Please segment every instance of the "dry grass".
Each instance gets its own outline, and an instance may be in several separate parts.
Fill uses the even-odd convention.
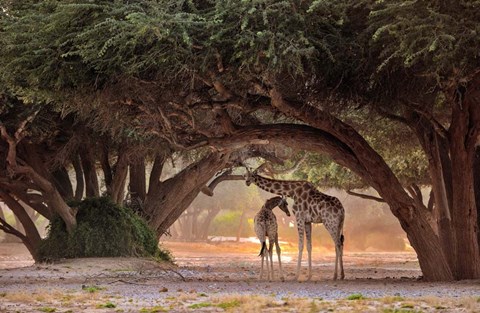
[[[329,300],[310,298],[289,297],[280,299],[274,295],[267,296],[235,295],[220,296],[194,292],[177,292],[170,297],[156,300],[148,305],[144,302],[139,303],[130,299],[119,297],[108,297],[100,292],[91,293],[83,291],[77,291],[63,292],[59,290],[53,290],[48,292],[36,290],[32,292],[19,292],[7,293],[2,296],[2,300],[10,303],[17,304],[30,309],[24,312],[32,312],[44,308],[52,309],[61,308],[62,313],[66,308],[77,309],[103,309],[107,308],[121,310],[128,308],[136,312],[148,313],[169,311],[173,309],[190,312],[204,311],[227,312],[297,312],[301,313],[320,312],[349,312],[353,313],[368,312],[398,313],[439,312],[480,312],[480,303],[477,297],[459,298],[449,298],[427,297],[417,298],[387,297],[376,299],[358,299],[353,301],[345,299]],[[116,309],[108,302],[113,298]]]

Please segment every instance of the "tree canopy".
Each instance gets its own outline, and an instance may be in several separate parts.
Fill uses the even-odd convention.
[[[96,167],[101,168],[106,192],[117,204],[125,200],[126,177],[138,209],[160,237],[201,191],[212,195],[216,180],[231,176],[227,169],[240,166],[246,159],[258,156],[279,164],[289,158],[279,152],[283,146],[316,153],[305,162],[307,179],[355,188],[373,186],[400,222],[417,254],[425,276],[433,280],[480,277],[479,236],[475,185],[478,169],[474,162],[480,135],[480,68],[478,50],[479,1],[466,0],[451,4],[444,1],[273,1],[269,0],[165,1],[48,1],[0,1],[0,89],[2,144],[2,196],[14,206],[22,198],[47,216],[58,212],[71,232],[76,227],[75,210],[64,200],[99,195],[102,182],[97,179]],[[189,154],[194,160],[172,176],[161,176],[166,160],[179,153]],[[431,185],[431,199],[425,204],[419,185]],[[73,169],[77,183],[75,192],[69,177]],[[22,207],[17,207],[16,214],[22,215]],[[2,228],[14,232],[4,222]],[[40,194],[46,199],[33,201]]]

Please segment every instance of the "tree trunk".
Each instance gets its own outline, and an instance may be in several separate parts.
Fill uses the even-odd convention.
[[[75,173],[76,182],[76,186],[74,198],[76,201],[80,201],[83,197],[85,187],[84,180],[84,175],[79,155],[74,155],[72,158],[72,163]]]
[[[125,151],[119,153],[118,159],[115,166],[115,170],[112,182],[111,191],[111,197],[114,202],[121,205],[123,203],[126,180],[128,173],[128,162],[127,155]]]
[[[452,219],[456,243],[456,249],[452,252],[455,256],[456,273],[458,279],[469,279],[480,278],[480,253],[478,239],[478,228],[477,209],[475,201],[474,182],[473,168],[476,138],[468,138],[476,132],[479,124],[470,124],[473,122],[480,123],[480,115],[479,120],[475,121],[475,114],[480,114],[480,109],[475,107],[480,103],[474,103],[467,101],[463,101],[456,104],[456,100],[452,105],[452,120],[450,128],[450,154],[452,165],[452,180],[453,184],[452,193],[453,202]]]
[[[452,199],[452,170],[451,161],[449,158],[449,144],[448,139],[439,134],[432,123],[424,117],[412,111],[407,111],[405,115],[408,121],[409,126],[415,133],[428,159],[429,171],[431,179],[432,189],[435,200],[435,205],[432,212],[437,226],[437,232],[444,252],[455,251],[455,235],[452,226],[452,215],[451,211],[453,206]],[[450,268],[455,276],[455,253],[445,253]]]
[[[146,194],[146,180],[145,165],[145,161],[142,157],[141,159],[135,160],[130,166],[130,183],[129,181],[131,199],[138,199],[142,204],[145,200]]]
[[[162,154],[157,154],[154,161],[150,175],[149,181],[148,192],[147,194],[154,194],[157,192],[161,185],[161,183],[160,179],[162,174],[164,165],[166,160],[166,156]]]
[[[86,197],[99,197],[99,185],[96,171],[94,154],[91,147],[85,146],[80,150],[81,161],[84,174],[85,183],[86,189]]]
[[[210,209],[200,225],[202,225],[200,228],[199,239],[207,241],[206,240],[208,239],[208,235],[211,224],[215,217],[216,217],[221,210],[219,206],[218,208]]]
[[[246,213],[246,209],[242,210],[242,213],[239,219],[239,225],[237,229],[236,240],[236,242],[240,242],[241,235],[243,230],[243,223]]]
[[[219,153],[212,153],[199,161],[189,166],[173,177],[159,184],[158,188],[154,188],[148,192],[145,203],[145,209],[148,216],[150,217],[149,222],[150,227],[156,231],[158,237],[162,236],[168,229],[188,207],[208,181],[220,170],[226,166],[229,156]]]
[[[474,179],[475,200],[477,209],[477,228],[479,231],[477,231],[478,244],[480,245],[480,150],[480,146],[477,146],[474,161],[473,171]]]
[[[104,145],[101,150],[101,154],[100,161],[102,169],[104,176],[105,185],[106,189],[108,195],[111,195],[112,191],[113,172],[110,163],[108,146]]]
[[[68,172],[64,166],[60,167],[60,168],[53,172],[53,177],[55,184],[56,187],[64,199],[69,200],[70,200],[74,198],[73,189]]]
[[[0,196],[8,207],[9,207],[21,223],[23,227],[25,234],[24,236],[20,236],[20,238],[31,254],[34,260],[38,262],[38,248],[41,241],[40,235],[35,225],[23,206],[4,190],[0,190]],[[17,229],[19,232],[21,231]]]

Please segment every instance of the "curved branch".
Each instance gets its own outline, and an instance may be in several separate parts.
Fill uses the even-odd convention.
[[[201,192],[207,195],[208,196],[213,196],[214,194],[213,192],[217,185],[222,182],[224,181],[243,180],[245,179],[243,175],[231,175],[230,172],[232,171],[228,171],[215,178],[209,185],[202,188]]]
[[[208,146],[220,151],[231,151],[253,144],[264,145],[274,143],[278,143],[302,150],[314,151],[323,154],[327,154],[338,163],[349,168],[363,178],[368,175],[365,169],[360,163],[353,151],[340,140],[328,133],[316,128],[305,125],[293,124],[273,124],[271,125],[261,125],[243,128],[236,131],[231,135],[219,138],[213,138],[208,141]]]

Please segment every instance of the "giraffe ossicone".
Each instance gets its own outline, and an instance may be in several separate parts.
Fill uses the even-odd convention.
[[[298,181],[276,180],[261,176],[255,171],[251,172],[247,170],[247,173],[245,177],[246,185],[254,184],[264,190],[275,194],[293,198],[295,203],[292,207],[292,211],[296,219],[299,241],[296,279],[299,279],[305,234],[307,241],[308,263],[308,280],[311,280],[311,259],[312,243],[311,239],[312,229],[312,223],[323,223],[335,243],[336,256],[335,265],[335,270],[333,280],[337,279],[338,267],[340,267],[340,279],[344,279],[343,258],[343,247],[344,245],[343,226],[345,215],[345,211],[340,201],[335,197],[324,194],[317,190],[314,185],[306,181]]]

